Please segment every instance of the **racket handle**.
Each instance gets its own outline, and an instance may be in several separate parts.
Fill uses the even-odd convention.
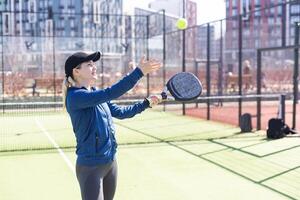
[[[161,95],[163,100],[166,100],[167,99],[167,95],[166,92],[162,92]]]

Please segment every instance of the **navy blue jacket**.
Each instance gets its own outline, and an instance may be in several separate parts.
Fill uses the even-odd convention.
[[[115,138],[115,128],[112,119],[114,117],[119,119],[130,118],[143,111],[150,106],[147,100],[130,106],[122,107],[110,102],[110,101],[119,97],[134,87],[137,82],[143,75],[142,71],[137,67],[134,71],[112,86],[105,89],[97,90],[93,87],[90,91],[83,87],[82,88],[70,87],[68,90],[66,100],[66,109],[70,116],[76,138],[77,146],[76,145],[77,162],[78,164],[91,166],[99,164],[103,164],[113,160],[116,152],[117,146]]]

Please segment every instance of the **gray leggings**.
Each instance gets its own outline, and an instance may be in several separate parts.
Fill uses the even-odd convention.
[[[91,166],[84,166],[76,164],[76,173],[79,184],[80,185],[82,200],[113,200],[116,188],[117,178],[117,165],[116,161],[108,163],[90,167]]]

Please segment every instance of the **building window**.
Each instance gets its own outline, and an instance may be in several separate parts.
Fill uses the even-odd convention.
[[[2,17],[3,21],[2,23],[3,35],[9,35],[11,32],[11,17],[10,13],[2,13]]]
[[[233,38],[237,38],[237,31],[232,31],[232,36]]]
[[[273,25],[274,23],[274,18],[273,17],[269,17],[268,19],[268,23],[269,25]]]
[[[52,19],[48,19],[47,21],[46,19],[46,36],[52,36],[53,34],[53,20]]]
[[[75,0],[70,0],[70,4],[69,5],[73,7],[75,6]]]
[[[255,48],[259,48],[260,47],[259,44],[259,40],[255,40]]]
[[[261,16],[261,11],[259,10],[260,11],[257,11],[253,14],[257,17]]]
[[[4,2],[4,6],[2,6],[6,9],[3,9],[9,11],[10,10],[11,0],[7,0],[5,1]]]
[[[241,0],[240,3],[241,3],[241,7],[242,9],[240,10],[240,14],[242,14],[242,19],[244,20],[248,20],[249,18],[250,12],[249,14],[250,10],[250,4],[249,0],[243,0],[243,1]]]
[[[99,1],[94,1],[93,4],[93,20],[95,24],[100,24],[101,20],[101,2]]]
[[[283,6],[278,6],[277,9],[278,16],[279,15],[283,14],[282,13]]]
[[[28,5],[28,13],[29,11],[28,15],[28,19],[29,23],[35,23],[36,21],[36,13],[37,15],[36,11],[37,13],[36,1],[34,0],[29,0]]]
[[[295,30],[293,26],[292,26],[290,30],[292,30],[290,32],[290,36],[293,37],[294,37],[294,34]]]
[[[277,46],[280,46],[282,44],[282,40],[281,39],[277,39]]]
[[[250,33],[249,29],[244,29],[243,32],[244,37],[245,36],[249,36],[250,34]]]
[[[238,5],[237,1],[239,0],[232,0],[232,7],[237,7],[237,3]]]
[[[291,24],[295,24],[295,22],[299,22],[300,21],[299,17],[295,16],[292,16],[290,19]]]
[[[237,16],[237,9],[232,9],[232,16]]]
[[[292,5],[291,8],[291,14],[299,14],[300,10],[300,5]]]

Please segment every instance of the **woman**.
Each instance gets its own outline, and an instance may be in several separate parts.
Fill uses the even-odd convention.
[[[79,52],[68,57],[65,63],[65,70],[66,78],[64,82],[64,101],[67,111],[70,116],[77,143],[76,150],[77,157],[76,166],[76,174],[80,186],[82,199],[85,200],[109,200],[113,199],[116,187],[117,173],[117,165],[115,157],[117,146],[114,134],[115,130],[112,117],[120,119],[128,118],[132,117],[148,108],[152,105],[158,104],[161,100],[158,96],[151,96],[143,101],[127,107],[120,107],[110,101],[121,96],[129,90],[133,88],[140,78],[149,73],[157,70],[161,67],[161,63],[153,60],[147,61],[142,59],[139,66],[121,80],[110,87],[103,89],[97,89],[91,86],[97,78],[95,62],[100,59],[102,53],[98,52],[90,54]]]

